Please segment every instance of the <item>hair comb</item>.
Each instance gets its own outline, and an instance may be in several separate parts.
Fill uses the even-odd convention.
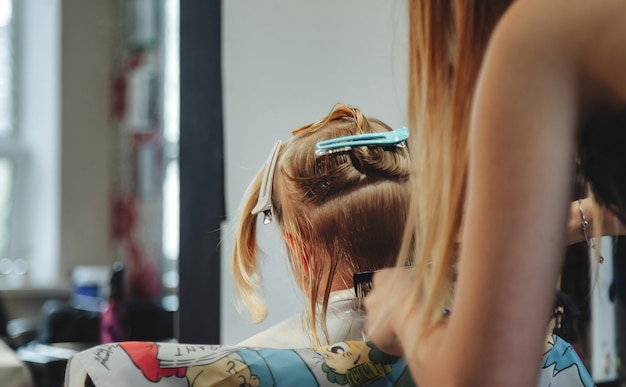
[[[357,298],[363,298],[371,291],[372,287],[373,273],[374,275],[375,271],[366,271],[364,272],[357,272],[353,274],[353,282],[354,286],[355,294]]]
[[[361,134],[347,136],[321,141],[317,143],[315,152],[316,156],[349,151],[354,147],[361,146],[391,146],[402,147],[407,146],[405,142],[409,136],[409,130],[404,126],[392,131]]]
[[[373,276],[377,271],[364,271],[362,272],[357,272],[353,273],[353,283],[355,294],[357,298],[362,298],[366,296],[373,288]],[[404,268],[410,268],[413,266],[404,266]]]

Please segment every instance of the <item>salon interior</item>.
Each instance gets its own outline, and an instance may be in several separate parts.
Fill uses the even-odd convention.
[[[262,266],[269,316],[257,326],[235,305],[229,267],[238,203],[276,140],[289,138],[291,130],[324,116],[337,101],[354,105],[396,127],[406,124],[408,22],[405,14],[406,0],[383,2],[375,0],[312,1],[250,0],[0,0],[0,337],[0,379],[9,386],[62,386],[67,359],[78,351],[109,340],[166,341],[205,344],[234,344],[303,309],[303,302],[289,272],[279,234],[272,226],[260,229],[260,239],[266,258]],[[624,303],[626,292],[616,280],[624,273],[624,243],[609,236],[602,244],[603,265],[595,265],[586,245],[570,246],[560,286],[572,304],[572,318],[562,332],[576,348],[599,386],[620,386],[625,378],[621,360],[624,346]],[[112,305],[123,305],[126,311],[121,332],[102,329],[116,323]],[[15,358],[30,377],[30,385],[10,381],[17,363],[5,359]]]

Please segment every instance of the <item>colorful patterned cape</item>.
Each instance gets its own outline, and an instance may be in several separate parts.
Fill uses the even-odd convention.
[[[371,343],[360,341],[347,341],[328,346],[298,349],[277,349],[148,342],[126,342],[100,345],[74,355],[67,365],[65,387],[94,386],[98,387],[119,386],[143,387],[250,386],[302,387],[313,386],[414,386],[411,376],[403,359],[383,353]],[[593,383],[588,372],[571,346],[556,336],[548,336],[549,348],[545,354],[539,385],[555,387],[592,387]]]

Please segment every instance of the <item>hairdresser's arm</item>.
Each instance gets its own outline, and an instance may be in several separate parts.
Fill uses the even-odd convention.
[[[456,374],[451,385],[485,385],[530,386],[536,383],[547,325],[566,241],[566,226],[569,213],[568,201],[571,185],[571,164],[574,159],[575,137],[578,116],[579,94],[576,70],[567,46],[562,44],[567,38],[544,13],[523,13],[513,8],[497,31],[479,81],[471,125],[470,164],[466,221],[463,234],[455,307],[442,341],[441,359],[449,355]],[[509,23],[513,18],[519,19],[513,24]]]
[[[574,159],[576,132],[592,107],[609,104],[609,94],[618,106],[626,100],[626,79],[618,69],[624,68],[624,24],[615,15],[624,15],[626,4],[622,1],[606,1],[601,8],[582,0],[526,0],[516,2],[498,27],[486,58],[473,107],[468,194],[455,306],[447,325],[440,327],[441,345],[433,348],[433,358],[421,352],[423,363],[412,365],[425,375],[423,386],[437,385],[441,377],[446,378],[441,385],[488,385],[535,386],[547,323],[545,317],[550,315],[556,282],[561,267],[570,207],[568,203],[572,179],[571,164]],[[621,85],[622,89],[611,95],[605,85]],[[448,372],[438,364],[447,359]],[[611,79],[599,79],[604,74],[610,74]],[[410,331],[406,328],[399,337]]]

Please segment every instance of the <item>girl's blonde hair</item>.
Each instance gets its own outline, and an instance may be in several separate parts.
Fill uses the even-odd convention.
[[[466,191],[468,155],[469,110],[479,69],[488,40],[497,21],[513,0],[457,0],[445,1],[409,0],[410,41],[409,74],[409,124],[411,132],[413,198],[411,204],[405,242],[399,256],[399,264],[405,264],[408,256],[414,257],[414,288],[409,302],[421,304],[419,324],[416,328],[416,342],[405,344],[410,353],[423,333],[443,318],[453,285],[457,243],[460,235]]]
[[[366,118],[358,108],[337,104],[323,120],[292,131],[293,136],[280,147],[273,182],[272,211],[284,235],[288,235],[301,247],[305,262],[287,248],[291,270],[307,297],[307,327],[313,344],[319,345],[318,326],[322,331],[328,343],[329,337],[325,322],[330,290],[335,277],[344,279],[346,288],[352,288],[352,273],[393,266],[402,242],[410,195],[409,174],[410,163],[407,147],[360,146],[346,152],[316,156],[315,148],[318,141],[356,134],[388,131],[392,129],[379,120]],[[232,259],[232,276],[239,295],[258,323],[267,315],[266,306],[257,292],[262,285],[258,261],[259,249],[256,238],[257,216],[250,214],[258,198],[264,169],[255,178],[244,197],[236,233],[236,241]]]

